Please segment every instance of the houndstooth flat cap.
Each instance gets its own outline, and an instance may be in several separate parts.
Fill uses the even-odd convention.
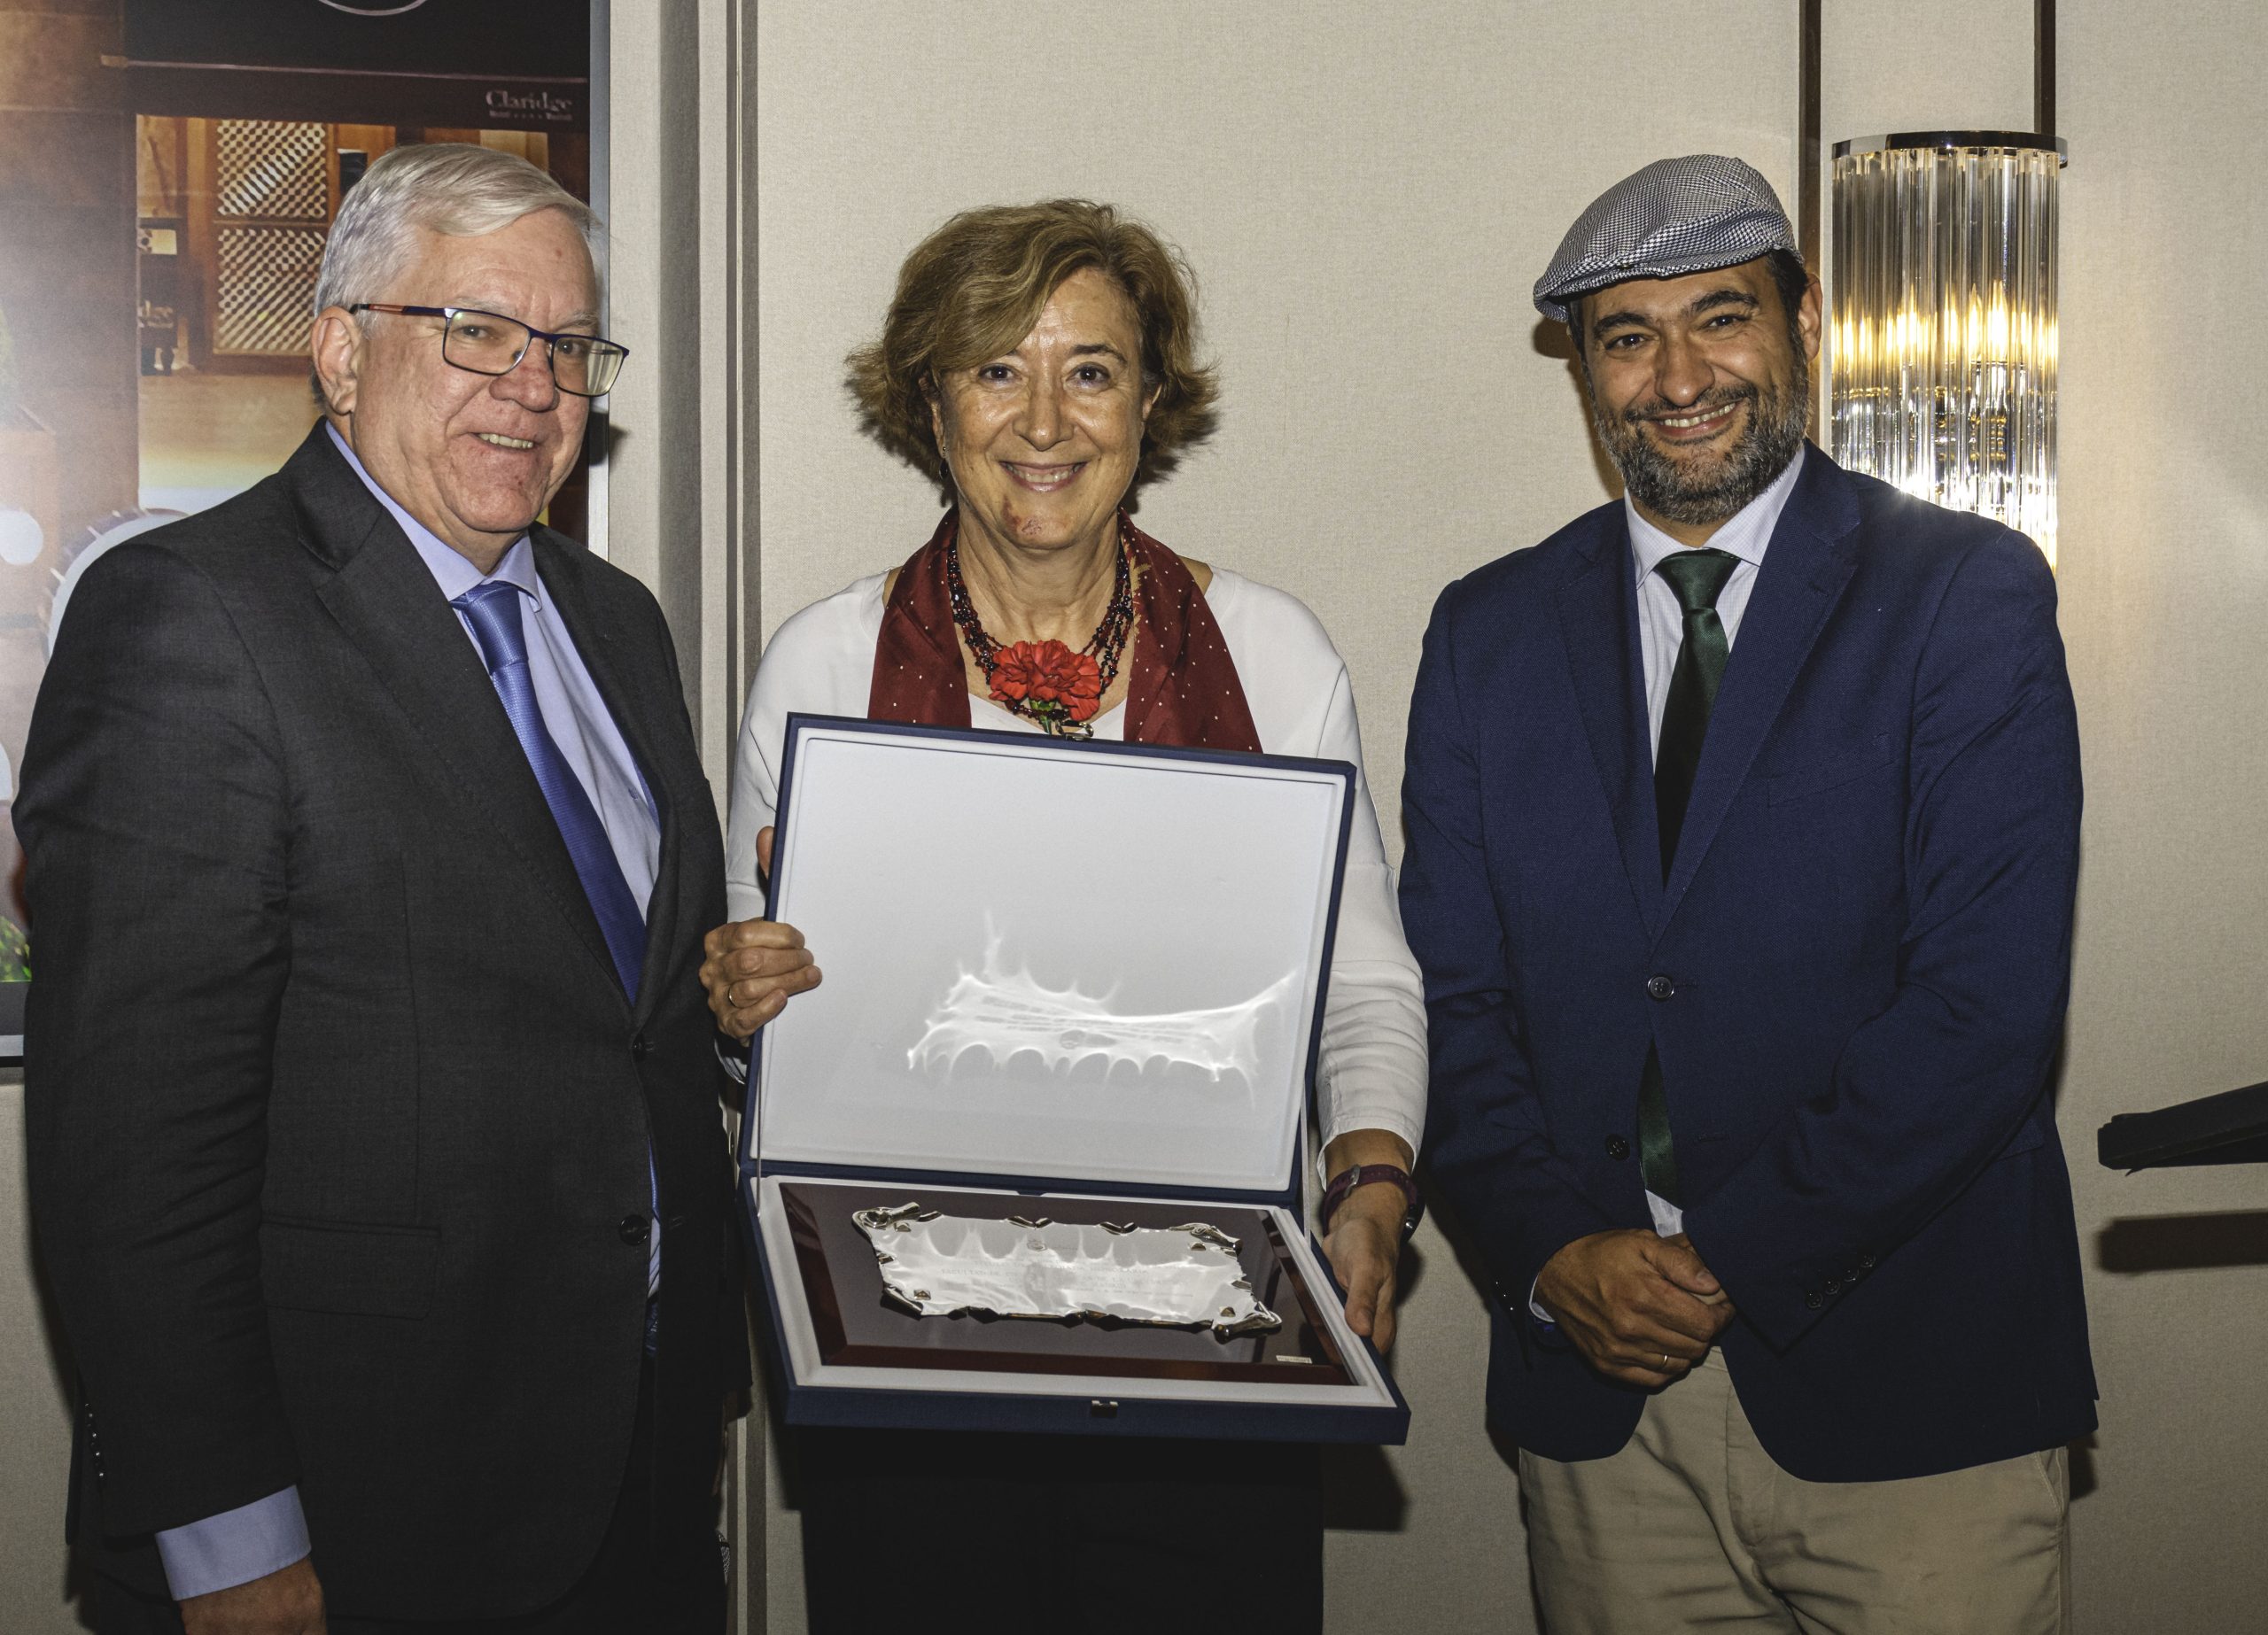
[[[1783,249],[1796,252],[1797,236],[1770,184],[1754,169],[1736,159],[1705,153],[1657,161],[1612,186],[1588,206],[1564,238],[1549,269],[1534,287],[1534,304],[1547,318],[1565,322],[1571,298],[1627,279],[1670,277],[1734,265]]]

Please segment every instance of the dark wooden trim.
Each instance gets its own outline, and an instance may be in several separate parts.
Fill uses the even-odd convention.
[[[1042,1201],[1049,1217],[1065,1222],[1115,1220],[1167,1228],[1200,1213],[1240,1239],[1239,1259],[1259,1299],[1286,1319],[1280,1330],[1222,1342],[1206,1332],[1109,1321],[919,1317],[888,1302],[871,1243],[850,1219],[855,1208],[893,1206],[913,1197],[932,1207],[982,1217],[1003,1208],[1001,1195],[922,1187],[789,1182],[780,1188],[804,1296],[823,1364],[832,1365],[1259,1383],[1345,1385],[1353,1382],[1322,1310],[1268,1212],[1246,1206],[1050,1196]],[[921,1390],[918,1375],[910,1373],[905,1389]]]

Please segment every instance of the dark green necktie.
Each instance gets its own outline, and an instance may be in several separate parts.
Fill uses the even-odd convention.
[[[1674,668],[1654,758],[1654,778],[1662,870],[1668,876],[1698,764],[1713,705],[1728,653],[1728,643],[1714,603],[1740,559],[1725,552],[1704,548],[1680,550],[1658,562],[1655,570],[1676,595],[1682,609],[1682,638]]]
[[[1660,859],[1665,879],[1669,874],[1701,756],[1709,718],[1728,653],[1728,642],[1714,603],[1740,559],[1722,551],[1682,548],[1660,562],[1655,570],[1677,596],[1682,611],[1682,637],[1674,669],[1653,762]],[[1682,1202],[1667,1115],[1664,1081],[1657,1052],[1651,1047],[1642,1078],[1638,1116],[1642,1173],[1647,1189],[1674,1206]]]

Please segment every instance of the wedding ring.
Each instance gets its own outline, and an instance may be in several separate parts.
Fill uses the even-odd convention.
[[[728,1008],[739,1008],[739,1003],[734,996],[735,982],[727,984],[726,996]]]
[[[1665,1371],[1668,1371],[1672,1366],[1672,1360],[1669,1353],[1666,1352],[1662,1355],[1662,1367]]]

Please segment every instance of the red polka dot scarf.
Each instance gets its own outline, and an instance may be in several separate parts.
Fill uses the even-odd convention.
[[[1259,753],[1262,747],[1232,658],[1200,587],[1177,554],[1124,520],[1138,573],[1135,594],[1138,620],[1129,666],[1124,736],[1129,740]],[[957,525],[957,512],[948,511],[931,539],[903,565],[886,605],[870,686],[868,717],[876,719],[965,727],[972,724],[963,659],[946,586],[945,555]]]

